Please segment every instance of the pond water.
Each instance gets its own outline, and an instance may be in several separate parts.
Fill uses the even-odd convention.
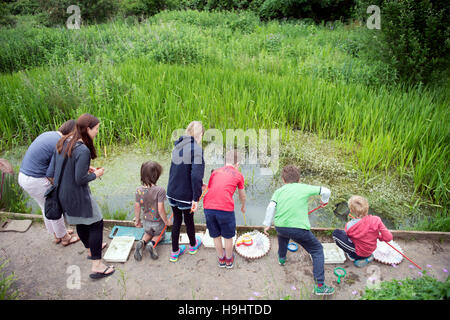
[[[140,185],[140,168],[142,163],[151,160],[159,162],[163,167],[163,172],[157,184],[167,189],[168,179],[171,159],[169,152],[162,152],[148,146],[142,147],[133,144],[125,146],[114,146],[105,158],[105,152],[100,152],[99,158],[93,161],[91,165],[97,167],[105,167],[105,173],[103,177],[90,183],[90,186],[93,196],[100,206],[105,219],[124,219],[131,220],[134,216],[135,189]],[[240,202],[236,191],[234,196],[236,220],[238,225],[261,226],[264,219],[266,208],[274,191],[282,185],[281,177],[263,174],[259,165],[251,165],[245,164],[240,167],[245,179],[245,188],[247,196],[245,218],[240,209]],[[342,228],[347,220],[348,209],[345,201],[317,210],[310,215],[310,222],[313,227],[335,227]],[[212,170],[222,166],[217,155],[206,152],[205,147],[205,157],[206,167],[203,182],[207,184]],[[1,156],[10,160],[17,171],[20,166],[21,161],[26,151],[26,147],[16,148],[14,153],[8,153]],[[301,179],[308,181],[322,181],[315,170],[303,170]],[[395,230],[395,223],[383,215],[370,210],[370,214],[375,214],[380,216],[387,227]],[[205,223],[202,203],[194,219],[196,223]],[[309,211],[319,206],[320,196],[316,196],[309,199]],[[27,204],[32,208],[32,213],[41,212],[34,200],[30,199]],[[165,206],[167,211],[171,214],[170,206],[166,200]]]
[[[98,158],[92,164],[97,167],[101,166],[105,168],[105,173],[102,178],[90,183],[92,194],[104,212],[111,212],[119,211],[127,215],[127,219],[132,219],[134,215],[135,190],[140,184],[140,168],[142,163],[149,160],[158,161],[163,167],[163,172],[157,184],[167,189],[171,158],[168,152],[148,153],[139,148],[125,147],[109,158]],[[247,196],[245,217],[241,210],[237,190],[234,195],[236,220],[237,225],[246,225],[261,226],[264,219],[266,208],[274,191],[282,185],[280,179],[263,173],[259,165],[248,165],[244,164],[240,168],[246,182],[246,192]],[[310,216],[311,226],[342,226],[345,220],[337,218],[331,210],[319,209]],[[217,158],[205,157],[206,166],[203,182],[208,185],[211,170],[222,166]],[[202,204],[194,219],[196,223],[205,223]],[[320,196],[310,198],[309,210],[319,206]],[[166,201],[165,206],[167,212],[170,207]]]

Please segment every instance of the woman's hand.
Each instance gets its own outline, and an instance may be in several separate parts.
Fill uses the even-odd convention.
[[[198,202],[192,201],[191,213],[192,212],[196,212],[198,209]]]
[[[94,173],[95,173],[97,178],[101,177],[102,175],[103,177],[104,172],[104,168],[97,168],[99,169],[95,169]]]
[[[96,168],[91,166],[90,165],[88,172],[88,173],[92,173],[95,172]]]

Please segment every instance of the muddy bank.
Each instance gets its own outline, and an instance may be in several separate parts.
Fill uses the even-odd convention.
[[[115,274],[108,278],[96,281],[89,279],[90,261],[86,258],[87,252],[80,242],[67,247],[53,244],[42,223],[34,222],[26,233],[0,232],[0,257],[10,260],[7,270],[15,273],[17,280],[15,284],[21,295],[21,299],[103,300],[116,299],[153,299],[157,300],[170,299],[218,300],[237,299],[241,300],[318,299],[359,299],[370,277],[375,277],[377,281],[420,277],[419,270],[405,260],[395,268],[375,262],[371,264],[374,268],[357,268],[348,260],[342,265],[325,265],[326,282],[336,288],[336,294],[325,298],[312,295],[313,280],[311,260],[305,251],[301,249],[295,253],[288,252],[287,263],[283,268],[277,263],[277,237],[271,237],[272,248],[265,257],[253,261],[237,256],[234,269],[222,269],[217,266],[214,249],[201,247],[196,255],[184,254],[177,263],[169,263],[170,245],[162,245],[158,246],[159,260],[152,260],[146,251],[141,262],[135,261],[131,253],[127,263],[114,263],[116,270]],[[442,241],[419,240],[413,241],[397,240],[405,252],[434,277],[441,281],[446,279],[450,265],[450,244],[448,240]],[[332,269],[337,266],[343,266],[347,271],[347,275],[339,286]],[[80,271],[80,289],[73,288],[74,269]],[[104,241],[111,242],[108,236],[110,228],[104,230]],[[327,236],[318,236],[322,242],[332,242]]]

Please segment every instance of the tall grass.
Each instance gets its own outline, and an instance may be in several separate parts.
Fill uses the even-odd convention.
[[[449,88],[408,88],[387,84],[396,77],[386,66],[373,65],[352,55],[349,46],[353,30],[342,26],[334,30],[301,23],[259,23],[251,17],[229,13],[165,12],[140,25],[130,25],[120,22],[90,27],[75,32],[49,29],[31,31],[45,39],[49,35],[63,40],[61,45],[53,45],[33,64],[47,66],[0,76],[0,150],[6,149],[29,142],[44,130],[53,129],[62,122],[86,111],[96,115],[103,121],[97,144],[101,148],[111,144],[149,139],[162,148],[170,148],[171,131],[184,127],[193,119],[202,120],[207,128],[227,129],[232,128],[268,128],[297,129],[319,133],[321,137],[341,139],[348,152],[353,152],[367,181],[378,171],[397,170],[401,176],[413,181],[417,191],[444,205],[448,204],[449,171],[447,167],[449,156]],[[25,43],[13,50],[13,41],[4,39],[9,45],[6,49],[5,58],[14,61],[14,50],[24,50]],[[27,39],[32,47],[39,47],[42,40]],[[28,65],[20,59],[12,70]],[[8,36],[17,37],[19,31],[13,29]]]

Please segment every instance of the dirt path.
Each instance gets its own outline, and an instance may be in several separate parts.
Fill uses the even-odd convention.
[[[222,300],[229,299],[249,300],[270,299],[322,299],[312,294],[312,263],[303,249],[293,253],[288,252],[288,261],[284,267],[279,266],[277,260],[277,237],[271,237],[272,248],[267,256],[254,261],[248,261],[237,255],[234,269],[222,269],[217,266],[214,249],[202,247],[196,255],[183,254],[177,263],[168,262],[170,245],[160,245],[158,249],[160,259],[152,260],[146,251],[141,263],[133,259],[134,246],[127,263],[115,263],[116,273],[109,278],[93,281],[89,277],[91,262],[86,259],[87,253],[81,242],[67,247],[53,244],[42,223],[34,222],[26,233],[0,232],[0,257],[9,259],[8,271],[14,271],[17,279],[16,285],[21,294],[21,299],[178,299]],[[348,260],[342,265],[325,265],[326,283],[335,287],[337,293],[323,299],[357,299],[362,295],[369,277],[377,276],[381,280],[412,278],[419,277],[418,270],[405,260],[396,268],[374,262],[371,268],[357,268]],[[450,243],[424,240],[412,242],[398,241],[400,245],[419,265],[428,270],[430,275],[442,281],[449,275],[445,270],[450,270]],[[335,266],[343,266],[347,271],[347,276],[341,284],[337,285],[333,270]],[[71,288],[76,270],[80,270],[81,280],[80,289]],[[110,244],[109,229],[105,229],[104,238]],[[322,242],[331,242],[331,239],[321,238]],[[375,269],[373,276],[367,271]]]

